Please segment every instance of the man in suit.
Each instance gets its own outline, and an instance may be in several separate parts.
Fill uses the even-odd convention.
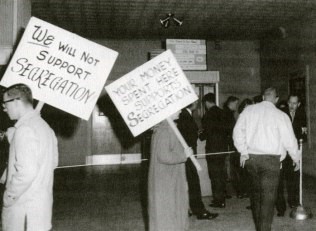
[[[205,219],[212,220],[219,215],[216,213],[211,213],[207,210],[206,210],[202,201],[199,176],[198,175],[197,170],[190,158],[188,158],[186,162],[186,174],[188,183],[189,195],[189,202],[190,208],[193,214],[196,215],[197,219]],[[198,127],[193,118],[192,113],[197,107],[197,101],[182,110],[177,123],[178,128],[188,145],[188,146],[192,148],[194,155],[197,151]]]
[[[215,95],[212,93],[208,93],[203,97],[203,101],[205,105],[207,111],[202,120],[203,133],[200,136],[201,140],[206,139],[206,148],[205,146],[206,153],[212,153],[223,152],[227,151],[226,127],[225,123],[225,119],[224,115],[223,110],[216,106],[215,99]],[[212,191],[213,195],[213,200],[209,207],[225,208],[226,186],[225,161],[227,155],[220,154],[218,155],[207,155],[206,158],[208,166],[209,176],[211,180]]]
[[[286,208],[286,204],[284,194],[284,184],[286,181],[286,185],[288,197],[288,203],[290,208],[298,207],[299,203],[299,172],[294,170],[293,162],[288,153],[286,157],[282,163],[282,168],[278,190],[278,195],[277,199],[276,206],[278,212],[277,216],[284,216]],[[296,95],[293,94],[288,97],[287,107],[283,111],[287,114],[291,121],[294,133],[297,140],[298,141],[302,139],[304,142],[306,139],[307,128],[306,125],[306,115],[304,110],[301,106],[300,98]]]
[[[42,118],[39,113],[33,109],[33,102],[32,93],[29,87],[23,84],[17,84],[10,87],[4,92],[2,105],[11,120],[16,120],[12,134],[8,136],[10,145],[8,165],[6,172],[4,176],[6,184],[3,200],[2,221],[2,231],[17,231],[32,230],[47,231],[51,229],[52,225],[53,183],[54,170],[57,166],[58,160],[57,140],[54,132]]]

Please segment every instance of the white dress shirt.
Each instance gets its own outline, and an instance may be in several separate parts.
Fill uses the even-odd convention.
[[[286,155],[287,150],[294,161],[298,161],[300,157],[298,151],[298,146],[289,117],[282,111],[276,108],[274,104],[268,101],[264,101],[254,105],[247,106],[243,112],[240,115],[234,128],[233,137],[235,146],[241,155],[252,154],[260,155],[264,154],[275,155],[281,155],[280,159],[283,160]]]

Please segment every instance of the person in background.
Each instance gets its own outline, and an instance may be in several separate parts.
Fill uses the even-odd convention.
[[[280,101],[277,105],[277,109],[278,108],[283,111],[287,108],[288,104],[287,106],[287,101],[285,100]]]
[[[215,218],[219,215],[216,213],[211,213],[207,210],[206,210],[204,205],[202,199],[199,176],[196,168],[189,157],[186,162],[186,174],[188,183],[189,195],[189,203],[191,211],[195,216],[196,214],[197,219],[206,219],[210,220]],[[198,153],[197,152],[198,127],[195,121],[192,114],[197,107],[198,101],[196,101],[185,108],[181,111],[178,121],[177,119],[177,124],[178,128],[188,145],[188,146],[192,148],[194,154]]]
[[[261,95],[256,95],[258,96],[254,96],[253,99],[254,104],[255,104],[259,103],[263,101],[263,96]]]
[[[278,195],[277,199],[276,206],[278,212],[277,215],[283,217],[286,210],[286,204],[284,194],[284,183],[286,183],[289,207],[292,208],[299,206],[299,172],[295,171],[294,170],[293,162],[289,154],[287,154],[285,159],[282,162],[282,167],[279,185],[278,190]],[[300,99],[298,95],[293,94],[288,97],[287,107],[282,110],[287,114],[291,121],[295,136],[298,142],[300,140],[306,141],[307,126],[306,119],[306,114],[303,107],[299,106],[301,105]]]
[[[225,122],[223,110],[216,106],[215,99],[215,95],[212,93],[208,93],[202,99],[205,105],[207,111],[202,119],[202,125],[203,131],[200,135],[200,140],[206,140],[206,144],[205,149],[206,153],[214,153],[223,152],[227,151],[227,147],[226,130]],[[218,155],[207,155],[206,159],[208,167],[209,176],[211,180],[211,184],[213,196],[213,201],[209,206],[213,207],[222,208],[226,206],[225,202],[226,192],[226,183],[225,164],[225,160],[228,154],[220,154]]]
[[[299,154],[297,141],[294,134],[289,117],[283,112],[276,108],[275,104],[278,102],[278,95],[275,88],[269,88],[264,91],[263,102],[248,106],[240,115],[233,132],[234,145],[241,154],[241,166],[247,169],[250,177],[251,185],[251,204],[255,225],[257,231],[270,231],[274,212],[274,206],[276,198],[280,172],[280,163],[285,157],[287,150],[296,165],[296,171],[299,167],[300,153]]]
[[[250,191],[249,176],[246,169],[245,168],[241,168],[240,171],[241,175],[241,179],[242,187],[245,193],[244,196],[245,197],[249,196]],[[243,112],[246,107],[253,104],[253,101],[251,99],[247,98],[240,103],[240,104],[238,108],[238,115],[239,115]],[[251,209],[251,208],[250,204],[249,206],[246,206],[246,209]]]
[[[240,104],[238,108],[238,114],[240,115],[246,107],[253,104],[253,101],[251,99],[247,98],[243,100]]]
[[[155,127],[154,126],[151,144],[151,154],[148,179],[148,203],[149,225],[149,231],[183,231],[188,229],[188,212],[189,208],[188,197],[188,189],[185,170],[185,164],[189,156],[193,155],[192,148],[184,149],[165,119]],[[170,117],[174,120],[178,119],[180,112],[179,110],[178,112]]]
[[[53,182],[54,170],[57,166],[58,162],[58,157],[57,140],[54,132],[42,118],[38,112],[33,109],[33,102],[32,93],[29,87],[23,84],[16,84],[6,89],[3,96],[3,108],[11,120],[16,120],[14,127],[8,134],[8,140],[10,144],[8,167],[2,178],[6,183],[3,199],[2,220],[2,231],[15,231],[34,230],[47,231],[52,228]]]
[[[243,198],[245,195],[246,197],[242,183],[241,174],[240,159],[240,155],[236,150],[234,146],[232,137],[233,129],[236,123],[235,114],[237,112],[239,100],[237,97],[233,96],[229,96],[226,101],[224,105],[224,114],[225,116],[226,134],[228,151],[234,151],[234,153],[230,154],[230,169],[231,177],[234,189],[235,189],[237,198]]]

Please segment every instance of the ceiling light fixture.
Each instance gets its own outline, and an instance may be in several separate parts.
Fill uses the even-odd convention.
[[[168,13],[166,17],[167,18],[161,19],[160,20],[161,25],[165,28],[167,28],[171,25],[170,24],[172,20],[176,26],[181,26],[183,23],[183,21],[173,16],[175,15],[171,13]]]

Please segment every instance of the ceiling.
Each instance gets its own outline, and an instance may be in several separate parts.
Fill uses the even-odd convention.
[[[59,26],[84,37],[98,39],[104,38],[127,39],[135,38],[140,39],[156,39],[173,38],[246,40],[259,39],[268,34],[277,32],[279,27],[284,27],[287,31],[293,23],[298,24],[303,23],[314,17],[316,6],[316,0],[32,0],[32,15]],[[176,18],[183,20],[182,26],[178,26],[171,24],[169,28],[163,28],[160,23],[159,19],[165,18],[167,13],[173,13]]]

